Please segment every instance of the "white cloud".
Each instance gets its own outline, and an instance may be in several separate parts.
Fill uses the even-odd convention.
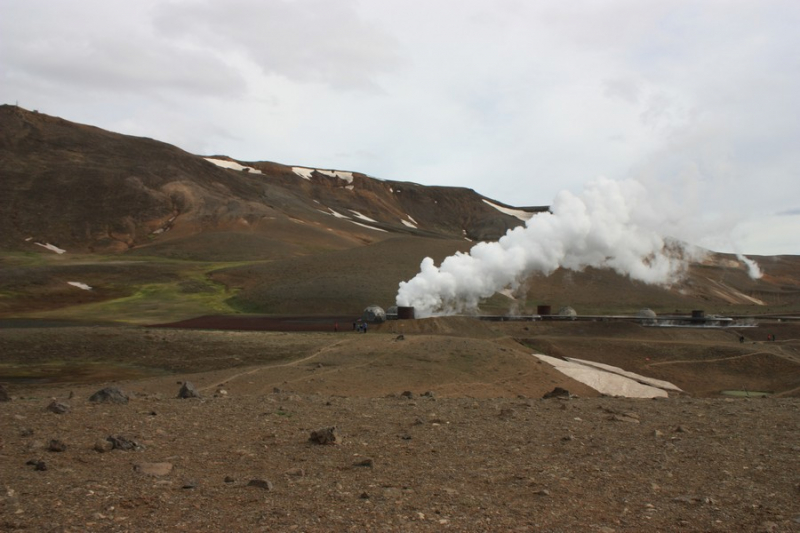
[[[242,160],[271,160],[304,167],[353,169],[383,178],[468,187],[512,206],[549,204],[561,188],[575,192],[594,177],[638,178],[675,206],[675,218],[686,219],[686,237],[705,242],[728,239],[732,227],[795,208],[800,192],[800,125],[795,118],[800,114],[800,4],[793,1],[577,1],[567,3],[475,0],[430,2],[408,1],[239,0],[99,1],[0,0],[0,100],[78,121],[167,141],[198,154],[226,154]],[[800,252],[797,242],[780,241],[771,250]]]

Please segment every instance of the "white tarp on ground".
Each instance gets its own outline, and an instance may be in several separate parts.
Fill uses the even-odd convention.
[[[596,363],[589,365],[580,363],[575,360],[566,360],[540,354],[532,355],[549,364],[567,376],[588,386],[605,395],[638,398],[668,397],[667,391],[657,387],[640,383],[637,379],[645,380],[650,379],[631,373],[626,373],[638,378],[634,379],[596,367]],[[670,383],[672,390],[681,390]]]

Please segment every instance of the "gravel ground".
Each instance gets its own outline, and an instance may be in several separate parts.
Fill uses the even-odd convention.
[[[291,391],[242,395],[220,388],[193,399],[176,399],[179,387],[174,378],[160,378],[163,393],[130,392],[129,404],[89,403],[87,399],[99,386],[73,388],[71,399],[63,388],[28,390],[0,407],[0,530],[53,531],[630,531],[800,531],[800,400],[795,398],[638,400],[614,398],[535,399],[529,398],[476,399],[397,394],[375,398],[298,394]],[[338,444],[322,445],[309,442],[310,432],[335,425]],[[136,445],[134,450],[112,449],[108,437]],[[53,393],[67,411],[60,414],[48,410]]]

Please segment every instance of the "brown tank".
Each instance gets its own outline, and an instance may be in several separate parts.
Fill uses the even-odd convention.
[[[537,314],[540,315],[551,315],[552,313],[551,306],[549,305],[538,305],[537,308]]]
[[[397,311],[397,318],[400,320],[406,320],[415,319],[415,314],[414,307],[398,306]]]

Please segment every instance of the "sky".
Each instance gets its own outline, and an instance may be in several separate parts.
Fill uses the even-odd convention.
[[[378,178],[471,188],[485,196],[513,206],[549,205],[561,190],[577,193],[598,177],[642,182],[668,218],[671,235],[714,250],[761,255],[800,254],[800,35],[800,3],[796,0],[572,0],[568,2],[529,0],[103,0],[0,0],[0,102],[127,134],[156,138],[197,154],[361,172]]]

